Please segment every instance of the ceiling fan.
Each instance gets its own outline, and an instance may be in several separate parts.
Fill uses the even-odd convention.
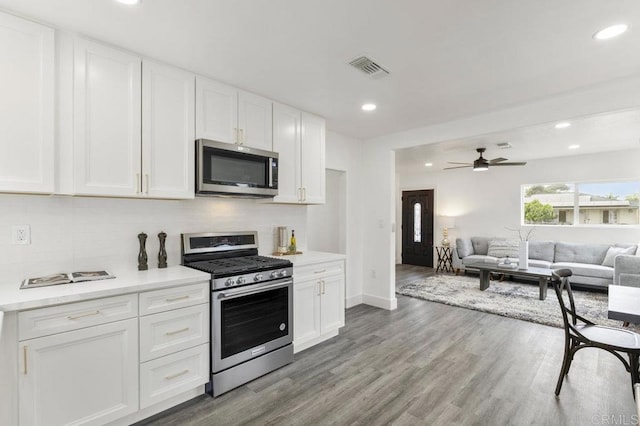
[[[479,158],[472,163],[448,162],[450,164],[460,164],[460,166],[446,167],[445,169],[469,168],[473,168],[474,171],[484,171],[488,170],[489,166],[521,166],[526,165],[526,162],[507,162],[508,159],[501,157],[489,160],[483,158],[483,154],[486,150],[486,148],[477,148],[476,150],[479,154]]]

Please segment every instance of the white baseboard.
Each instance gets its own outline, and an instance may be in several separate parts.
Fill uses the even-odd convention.
[[[363,295],[361,294],[359,295],[353,296],[346,298],[345,305],[347,309],[360,304],[364,303],[363,300]]]
[[[397,300],[395,297],[391,299],[387,299],[376,296],[364,294],[362,295],[363,303],[380,308],[389,310],[393,310],[397,309]]]

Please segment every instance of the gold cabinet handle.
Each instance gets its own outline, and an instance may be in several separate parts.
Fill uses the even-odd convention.
[[[169,336],[181,333],[189,330],[189,327],[187,327],[177,330],[171,331],[164,333],[168,336]]]
[[[145,174],[146,180],[146,186],[145,193],[148,194],[149,194],[149,174]]]
[[[321,270],[315,271],[313,272],[317,274],[319,273],[323,273],[326,272],[326,269]]]
[[[319,281],[317,282],[318,286],[318,291],[317,295],[320,296],[322,294],[321,287],[321,281]]]
[[[177,373],[166,376],[165,377],[166,380],[171,380],[180,376],[187,374],[190,371],[187,369],[184,370]]]
[[[306,201],[306,187],[301,188],[303,189],[303,201]]]
[[[27,345],[23,346],[23,374],[26,375],[27,375]]]
[[[74,320],[79,319],[85,317],[99,315],[101,311],[97,310],[96,311],[88,312],[75,315],[70,315],[66,317],[70,320]]]
[[[234,128],[234,143],[239,144],[239,133],[238,128]]]
[[[181,300],[188,299],[189,297],[189,295],[182,295],[184,296],[180,296],[169,298],[164,299],[168,302],[173,302]]]
[[[322,285],[322,293],[324,296],[325,292],[325,281],[323,280],[321,281]]]

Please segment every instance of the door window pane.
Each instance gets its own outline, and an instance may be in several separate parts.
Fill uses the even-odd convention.
[[[421,216],[422,216],[421,212],[422,208],[420,203],[415,203],[414,206],[414,239],[413,237],[414,242],[421,242]]]

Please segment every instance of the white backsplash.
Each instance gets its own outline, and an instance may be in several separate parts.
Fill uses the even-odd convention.
[[[166,246],[168,266],[180,264],[180,234],[192,232],[225,231],[258,231],[260,254],[269,255],[275,248],[275,227],[287,226],[289,230],[295,229],[299,249],[306,250],[306,206],[269,204],[259,200],[227,198],[204,197],[193,200],[155,200],[0,194],[0,285],[15,285],[24,278],[59,272],[99,269],[106,269],[117,275],[119,271],[136,269],[139,246],[137,236],[141,231],[148,235],[146,246],[150,269],[157,268],[159,245],[157,234],[163,231],[167,234]],[[12,226],[24,224],[31,226],[31,245],[11,245]]]

